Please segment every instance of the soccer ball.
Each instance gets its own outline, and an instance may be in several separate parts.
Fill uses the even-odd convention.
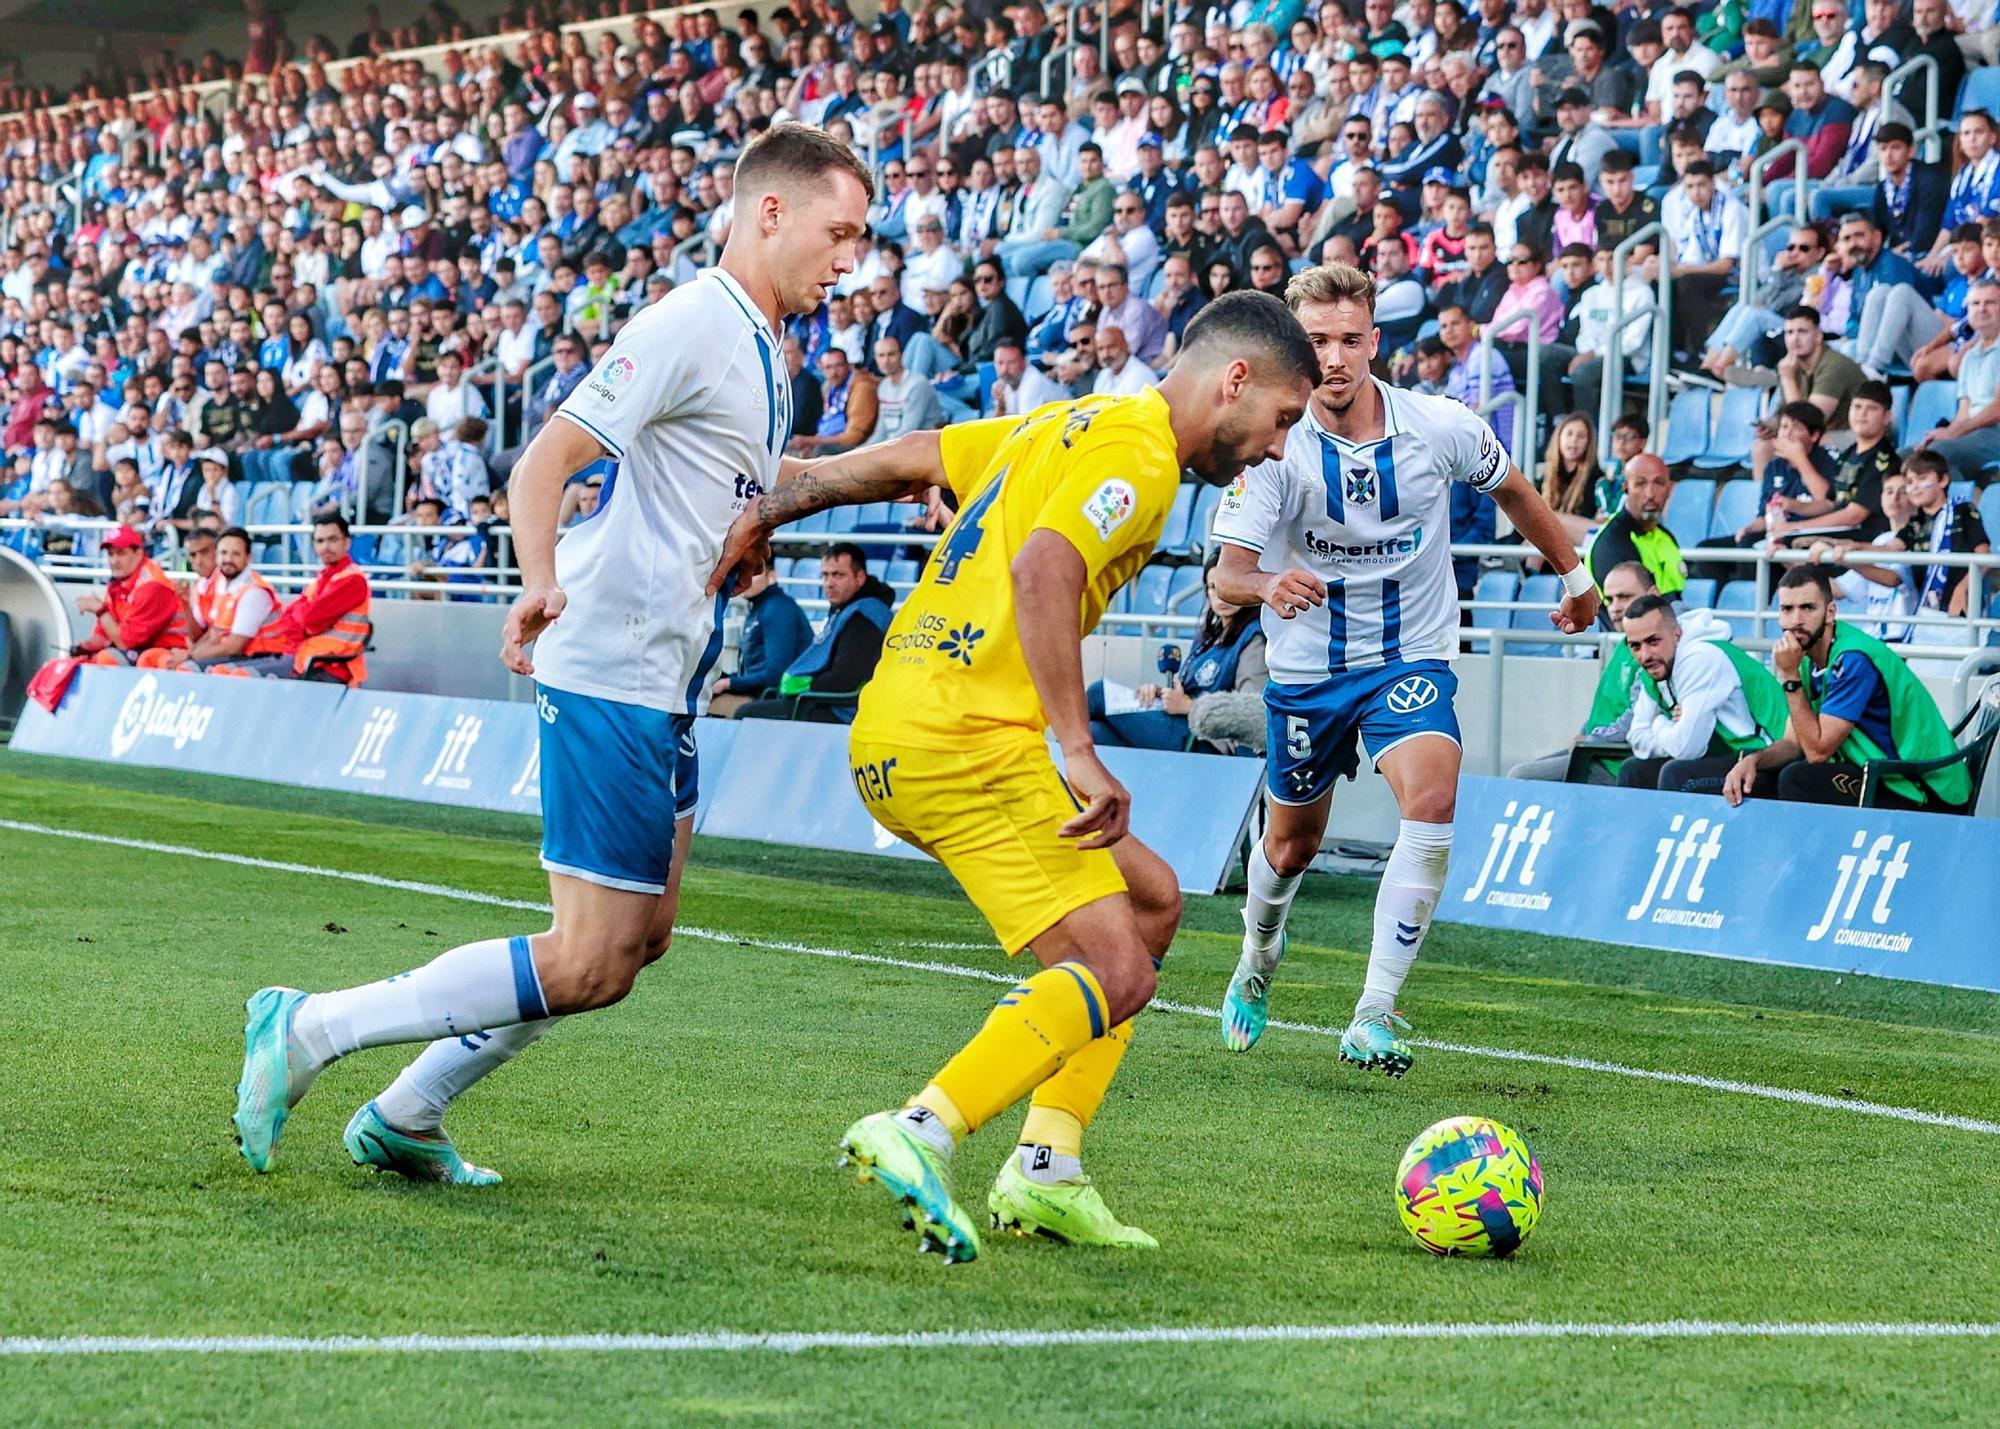
[[[1426,1249],[1439,1256],[1506,1257],[1516,1251],[1538,1223],[1543,1205],[1543,1175],[1533,1152],[1517,1132],[1489,1118],[1468,1116],[1443,1120],[1425,1130],[1409,1145],[1397,1172],[1396,1197],[1403,1224]]]

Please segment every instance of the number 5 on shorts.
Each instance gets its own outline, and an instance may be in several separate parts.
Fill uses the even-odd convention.
[[[1310,758],[1312,754],[1309,719],[1304,716],[1291,714],[1286,721],[1286,751],[1294,761],[1302,761]]]

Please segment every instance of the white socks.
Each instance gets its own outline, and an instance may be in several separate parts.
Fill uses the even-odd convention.
[[[1020,1170],[1030,1180],[1040,1184],[1051,1185],[1073,1180],[1082,1174],[1081,1157],[1056,1153],[1046,1145],[1020,1144],[1016,1149]]]
[[[422,967],[373,984],[308,997],[295,1014],[292,1037],[294,1070],[317,1070],[337,1058],[366,1047],[459,1036],[549,1016],[526,936],[468,944],[448,951]]]
[[[519,1054],[562,1019],[553,1017],[518,1023],[489,1032],[484,1031],[436,1040],[398,1075],[395,1081],[376,1098],[377,1109],[391,1126],[407,1132],[434,1132],[440,1129],[447,1108],[466,1089]]]
[[[912,1105],[902,1109],[895,1115],[902,1124],[949,1160],[955,1149],[955,1143],[949,1127],[930,1110],[922,1106]]]
[[[1364,986],[1355,1013],[1395,1011],[1396,998],[1419,951],[1444,884],[1452,843],[1452,825],[1403,820],[1378,891],[1371,947]]]
[[[1303,875],[1279,876],[1268,859],[1263,840],[1255,843],[1247,868],[1248,891],[1244,908],[1244,961],[1252,965],[1252,971],[1267,977],[1278,964],[1282,930]]]

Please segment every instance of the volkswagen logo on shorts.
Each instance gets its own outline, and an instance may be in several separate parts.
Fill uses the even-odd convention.
[[[1396,682],[1388,692],[1387,701],[1390,712],[1397,714],[1409,714],[1430,706],[1438,697],[1438,688],[1430,679],[1419,676],[1410,676]]]

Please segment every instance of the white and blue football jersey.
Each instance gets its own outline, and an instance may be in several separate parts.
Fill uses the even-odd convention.
[[[569,597],[566,613],[536,641],[536,678],[551,688],[676,714],[699,714],[706,705],[707,677],[722,646],[725,599],[704,594],[730,525],[752,497],[773,487],[791,424],[790,386],[776,334],[730,274],[714,268],[643,309],[621,331],[607,354],[554,413],[591,433],[616,463],[594,514],[565,533],[556,549],[556,576]]]
[[[1483,419],[1454,399],[1406,392],[1377,382],[1385,413],[1385,436],[1372,442],[1354,444],[1325,430],[1311,407],[1288,435],[1284,458],[1249,467],[1226,492],[1212,530],[1216,539],[1261,553],[1259,568],[1276,573],[1297,566],[1327,583],[1328,600],[1285,621],[1267,607],[1262,616],[1271,679],[1283,685],[1314,685],[1337,673],[1395,662],[1452,658],[1458,647],[1457,591],[1449,551],[1450,482],[1460,480],[1488,493],[1507,479],[1511,458]]]

